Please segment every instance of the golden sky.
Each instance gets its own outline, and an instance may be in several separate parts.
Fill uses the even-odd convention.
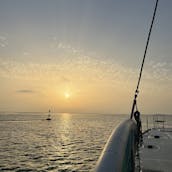
[[[98,113],[113,113],[117,114],[130,113],[135,89],[138,77],[139,70],[151,17],[154,5],[154,1],[146,0],[142,2],[135,0],[130,2],[122,1],[100,1],[96,0],[90,1],[69,1],[65,0],[49,1],[37,1],[31,0],[26,2],[21,0],[13,1],[0,1],[0,99],[0,111],[47,111],[50,109],[57,112]],[[153,30],[142,79],[138,101],[139,108],[142,113],[172,113],[172,108],[171,104],[172,100],[172,60],[171,56],[172,52],[171,45],[172,45],[171,36],[172,25],[168,20],[172,17],[172,13],[170,7],[172,4],[172,0],[167,0],[165,4],[161,2],[158,8],[158,13]]]

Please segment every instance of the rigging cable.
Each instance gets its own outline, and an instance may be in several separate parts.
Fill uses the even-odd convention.
[[[149,43],[151,33],[154,21],[157,9],[158,3],[159,0],[156,0],[156,4],[155,6],[153,15],[151,24],[148,35],[146,43],[146,45],[143,58],[140,70],[138,81],[137,86],[135,92],[134,98],[132,106],[131,114],[130,118],[132,119],[134,114],[134,112],[137,102],[137,98],[139,91],[139,87],[142,75],[142,73],[144,65],[145,59],[147,52],[147,50]]]

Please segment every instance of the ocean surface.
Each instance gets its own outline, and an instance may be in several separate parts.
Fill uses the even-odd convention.
[[[48,171],[57,172],[86,172],[93,171],[96,163],[107,140],[111,133],[119,124],[121,122],[129,118],[129,115],[112,115],[90,114],[79,114],[57,113],[51,114],[52,120],[47,122],[47,113],[0,113],[0,171],[14,171],[18,172],[25,171],[40,171],[44,172]],[[143,116],[143,128],[149,127],[147,121],[147,116]]]

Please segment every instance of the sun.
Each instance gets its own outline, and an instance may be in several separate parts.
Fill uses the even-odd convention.
[[[65,92],[64,95],[65,98],[68,99],[72,96],[71,95],[69,92]]]

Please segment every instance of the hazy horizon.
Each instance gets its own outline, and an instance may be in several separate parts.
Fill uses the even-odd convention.
[[[75,0],[48,0],[27,1],[19,0],[0,0],[0,111],[48,112],[48,108],[55,112],[95,113],[110,114],[130,114],[133,99],[148,32],[152,16],[155,1],[146,0],[142,1],[133,0],[129,1],[121,0],[89,0],[85,1]],[[171,104],[172,100],[172,51],[171,47],[172,43],[172,23],[168,21],[172,16],[171,8],[172,4],[171,0],[160,1],[151,37],[140,87],[140,91],[138,99],[138,107],[142,114],[152,114],[157,113],[172,114],[172,108]]]

